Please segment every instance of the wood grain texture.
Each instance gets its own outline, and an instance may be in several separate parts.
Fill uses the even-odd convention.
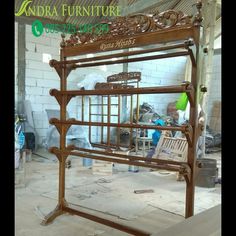
[[[179,236],[200,236],[198,235],[205,236],[220,236],[221,234],[221,205],[216,206],[189,218],[175,225],[160,232],[156,234],[152,234],[151,236],[168,236],[172,235]]]

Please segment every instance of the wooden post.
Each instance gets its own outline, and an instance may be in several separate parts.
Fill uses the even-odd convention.
[[[127,1],[125,0],[119,0],[119,4],[117,4],[121,6],[121,16],[124,16],[125,12],[125,9],[128,8],[127,3]],[[127,104],[128,104],[127,100],[127,96],[122,96],[122,102],[121,100],[122,106],[121,110],[123,111],[127,111]],[[121,122],[124,122],[128,120],[127,113],[128,112],[122,112]],[[123,63],[123,70],[121,71],[125,72],[128,72],[128,63]],[[130,50],[128,49],[124,49],[123,52],[127,52]],[[123,58],[125,59],[129,58],[127,56]]]
[[[208,103],[210,91],[211,86],[210,85],[212,77],[212,69],[214,50],[215,31],[216,13],[216,8],[217,2],[216,0],[212,0],[208,2],[210,13],[207,13],[211,15],[209,25],[209,42],[207,58],[204,59],[202,65],[202,84],[203,84],[207,87],[207,91],[208,92],[203,95],[202,104],[202,108],[204,112],[204,121],[203,142],[203,148],[202,146],[204,158],[205,154],[205,144],[206,128],[208,116],[208,108],[209,104]],[[207,31],[206,27],[207,25],[205,24],[204,34],[203,43],[207,42],[206,41],[206,35]]]
[[[134,123],[133,122],[133,95],[130,95],[130,124]],[[131,127],[130,131],[130,135],[129,140],[130,138],[129,143],[129,148],[132,149],[132,138],[133,130]]]
[[[120,124],[121,123],[120,120],[121,114],[122,116],[121,109],[121,105],[120,107],[121,103],[120,105],[121,101],[121,95],[118,95],[118,118],[117,123]],[[117,147],[115,148],[119,149],[120,147],[120,127],[118,127],[117,130],[117,143],[116,141]]]
[[[111,120],[111,97],[109,94],[107,97],[107,124],[110,124]],[[110,126],[108,126],[107,129],[107,141],[108,149],[110,149]]]
[[[59,206],[64,207],[65,199],[65,166],[66,156],[63,154],[62,153],[59,162]],[[67,102],[67,98],[66,96],[62,96],[61,98],[60,111],[60,120],[65,121],[66,119],[66,112]],[[66,127],[62,125],[61,127],[60,140],[60,148],[61,150],[65,150],[66,148],[66,135],[67,131]],[[62,91],[66,91],[67,89],[66,67],[62,67],[62,72],[60,80],[60,90]],[[62,61],[66,60],[66,59],[63,54],[63,50],[61,50],[61,54],[60,59]]]
[[[18,74],[17,78],[18,90],[18,99],[17,97],[18,105],[18,112],[21,113],[23,112],[23,102],[25,99],[25,76],[26,66],[25,55],[26,47],[25,28],[25,24],[20,22],[18,24]]]
[[[92,120],[91,117],[92,111],[91,106],[92,102],[91,101],[91,97],[89,97],[89,122],[93,121]],[[91,126],[89,126],[89,142],[91,143],[92,142],[91,133]],[[84,98],[84,96],[81,97]]]
[[[190,178],[186,181],[186,201],[185,216],[186,218],[190,217],[194,215],[194,209],[195,187],[195,182],[196,160],[196,151],[197,147],[198,129],[198,108],[199,100],[198,102],[199,84],[199,70],[197,70],[197,66],[199,65],[199,46],[197,43],[196,48],[196,65],[192,64],[192,71],[191,82],[194,89],[194,104],[190,105],[190,111],[189,124],[192,128],[192,140],[191,145],[189,142],[188,151],[188,164],[191,170],[191,174]],[[197,19],[198,17],[198,24],[195,26],[200,29],[200,24],[202,19],[201,10],[202,6],[202,2],[198,1],[196,5],[198,10]],[[199,30],[196,36],[196,40],[199,41],[200,35],[200,34]]]
[[[101,117],[101,121],[103,124],[104,120],[104,98],[103,100],[104,96],[101,96],[101,105],[102,103],[101,114],[102,114]],[[104,128],[105,127],[101,126],[101,142],[103,145],[104,141],[103,137],[104,135]]]

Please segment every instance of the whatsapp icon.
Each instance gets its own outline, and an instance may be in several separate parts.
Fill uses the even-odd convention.
[[[41,36],[44,30],[44,28],[42,22],[39,20],[35,20],[32,24],[32,31],[33,35],[37,37]]]

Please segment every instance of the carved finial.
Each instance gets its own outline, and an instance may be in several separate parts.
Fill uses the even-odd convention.
[[[53,59],[52,58],[49,62],[50,67],[54,67],[57,63],[57,60]]]
[[[60,44],[61,47],[65,47],[65,34],[61,34],[62,40]]]
[[[186,50],[187,49],[189,49],[189,47],[194,45],[194,42],[192,38],[190,38],[184,42]]]
[[[200,91],[204,93],[207,92],[207,87],[203,85],[200,85]]]
[[[194,25],[198,26],[201,25],[202,20],[203,20],[201,11],[202,9],[202,1],[200,0],[198,0],[196,4],[195,4],[197,9],[197,13],[194,18]]]

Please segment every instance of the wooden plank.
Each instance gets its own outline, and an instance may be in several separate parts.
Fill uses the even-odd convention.
[[[158,233],[153,234],[150,236],[168,236],[172,235],[177,236],[200,236],[198,235],[206,236],[204,235],[211,236],[221,236],[221,205],[218,205],[214,207],[189,218],[177,224]]]

